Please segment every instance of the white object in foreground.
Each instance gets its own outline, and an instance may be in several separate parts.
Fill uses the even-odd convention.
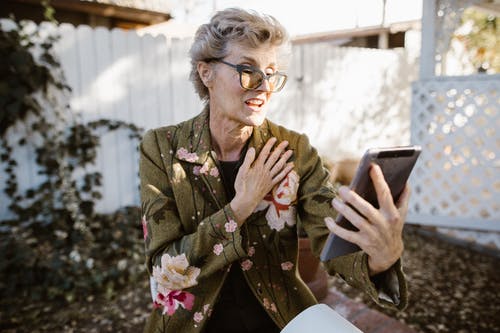
[[[310,307],[300,313],[285,326],[281,332],[282,333],[309,333],[307,332],[316,333],[364,333],[330,307],[324,304],[317,304]]]

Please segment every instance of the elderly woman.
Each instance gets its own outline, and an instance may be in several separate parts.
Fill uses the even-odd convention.
[[[347,188],[334,192],[317,151],[310,145],[307,137],[277,125],[266,119],[266,110],[273,93],[280,92],[288,78],[280,69],[287,44],[287,35],[284,29],[274,18],[238,9],[228,9],[215,14],[210,22],[199,27],[190,51],[192,67],[191,78],[197,92],[206,103],[203,111],[194,118],[174,126],[163,127],[147,132],[141,144],[140,174],[144,232],[148,268],[153,280],[154,308],[147,322],[145,332],[278,332],[296,315],[317,301],[298,274],[297,260],[298,250],[297,223],[298,219],[311,240],[313,251],[319,254],[330,231],[359,245],[362,251],[336,258],[324,263],[330,274],[338,274],[350,284],[363,290],[381,305],[402,308],[406,303],[406,286],[399,259],[403,251],[402,230],[408,202],[408,189],[395,206],[379,167],[373,167],[370,174],[377,190],[380,208],[376,209]],[[334,224],[331,218],[341,213],[360,229],[353,233]]]

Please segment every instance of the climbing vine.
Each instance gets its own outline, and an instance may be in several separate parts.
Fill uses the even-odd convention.
[[[125,122],[105,119],[89,122],[85,122],[71,110],[67,101],[71,90],[65,81],[61,66],[53,52],[53,47],[60,37],[56,35],[43,36],[28,23],[10,20],[3,21],[0,33],[0,150],[0,159],[5,177],[4,191],[10,202],[8,207],[13,216],[0,222],[0,251],[3,257],[0,269],[2,276],[0,296],[28,296],[32,298],[59,297],[68,300],[91,291],[104,291],[111,295],[117,288],[136,278],[140,270],[142,246],[138,209],[130,207],[122,209],[111,215],[96,214],[95,202],[101,198],[100,188],[102,179],[101,173],[88,171],[95,161],[100,143],[100,133],[112,131],[127,131],[131,140],[139,141],[142,129]],[[40,182],[36,186],[26,189],[20,188],[18,174],[21,163],[17,158],[19,151],[34,157],[39,175],[32,175]]]

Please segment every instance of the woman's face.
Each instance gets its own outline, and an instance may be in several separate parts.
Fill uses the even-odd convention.
[[[268,81],[264,80],[256,90],[245,90],[240,85],[240,81],[239,74],[236,69],[226,64],[217,61],[214,65],[214,79],[209,86],[210,104],[210,112],[214,112],[218,119],[224,118],[241,124],[247,126],[258,126],[262,124],[266,116],[267,108],[271,95]],[[256,49],[245,47],[234,43],[228,45],[229,53],[223,60],[228,63],[236,65],[249,65],[257,68],[266,74],[271,74],[277,71],[277,49],[276,47],[265,44]]]

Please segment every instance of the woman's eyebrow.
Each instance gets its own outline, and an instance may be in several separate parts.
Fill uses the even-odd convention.
[[[254,58],[246,56],[243,56],[240,61],[244,62],[248,62],[254,66],[257,65],[257,61]],[[273,67],[277,65],[273,62],[266,66],[267,67]]]
[[[246,56],[243,56],[240,60],[240,62],[247,62],[253,65],[257,64],[256,63],[256,60],[254,58]]]

